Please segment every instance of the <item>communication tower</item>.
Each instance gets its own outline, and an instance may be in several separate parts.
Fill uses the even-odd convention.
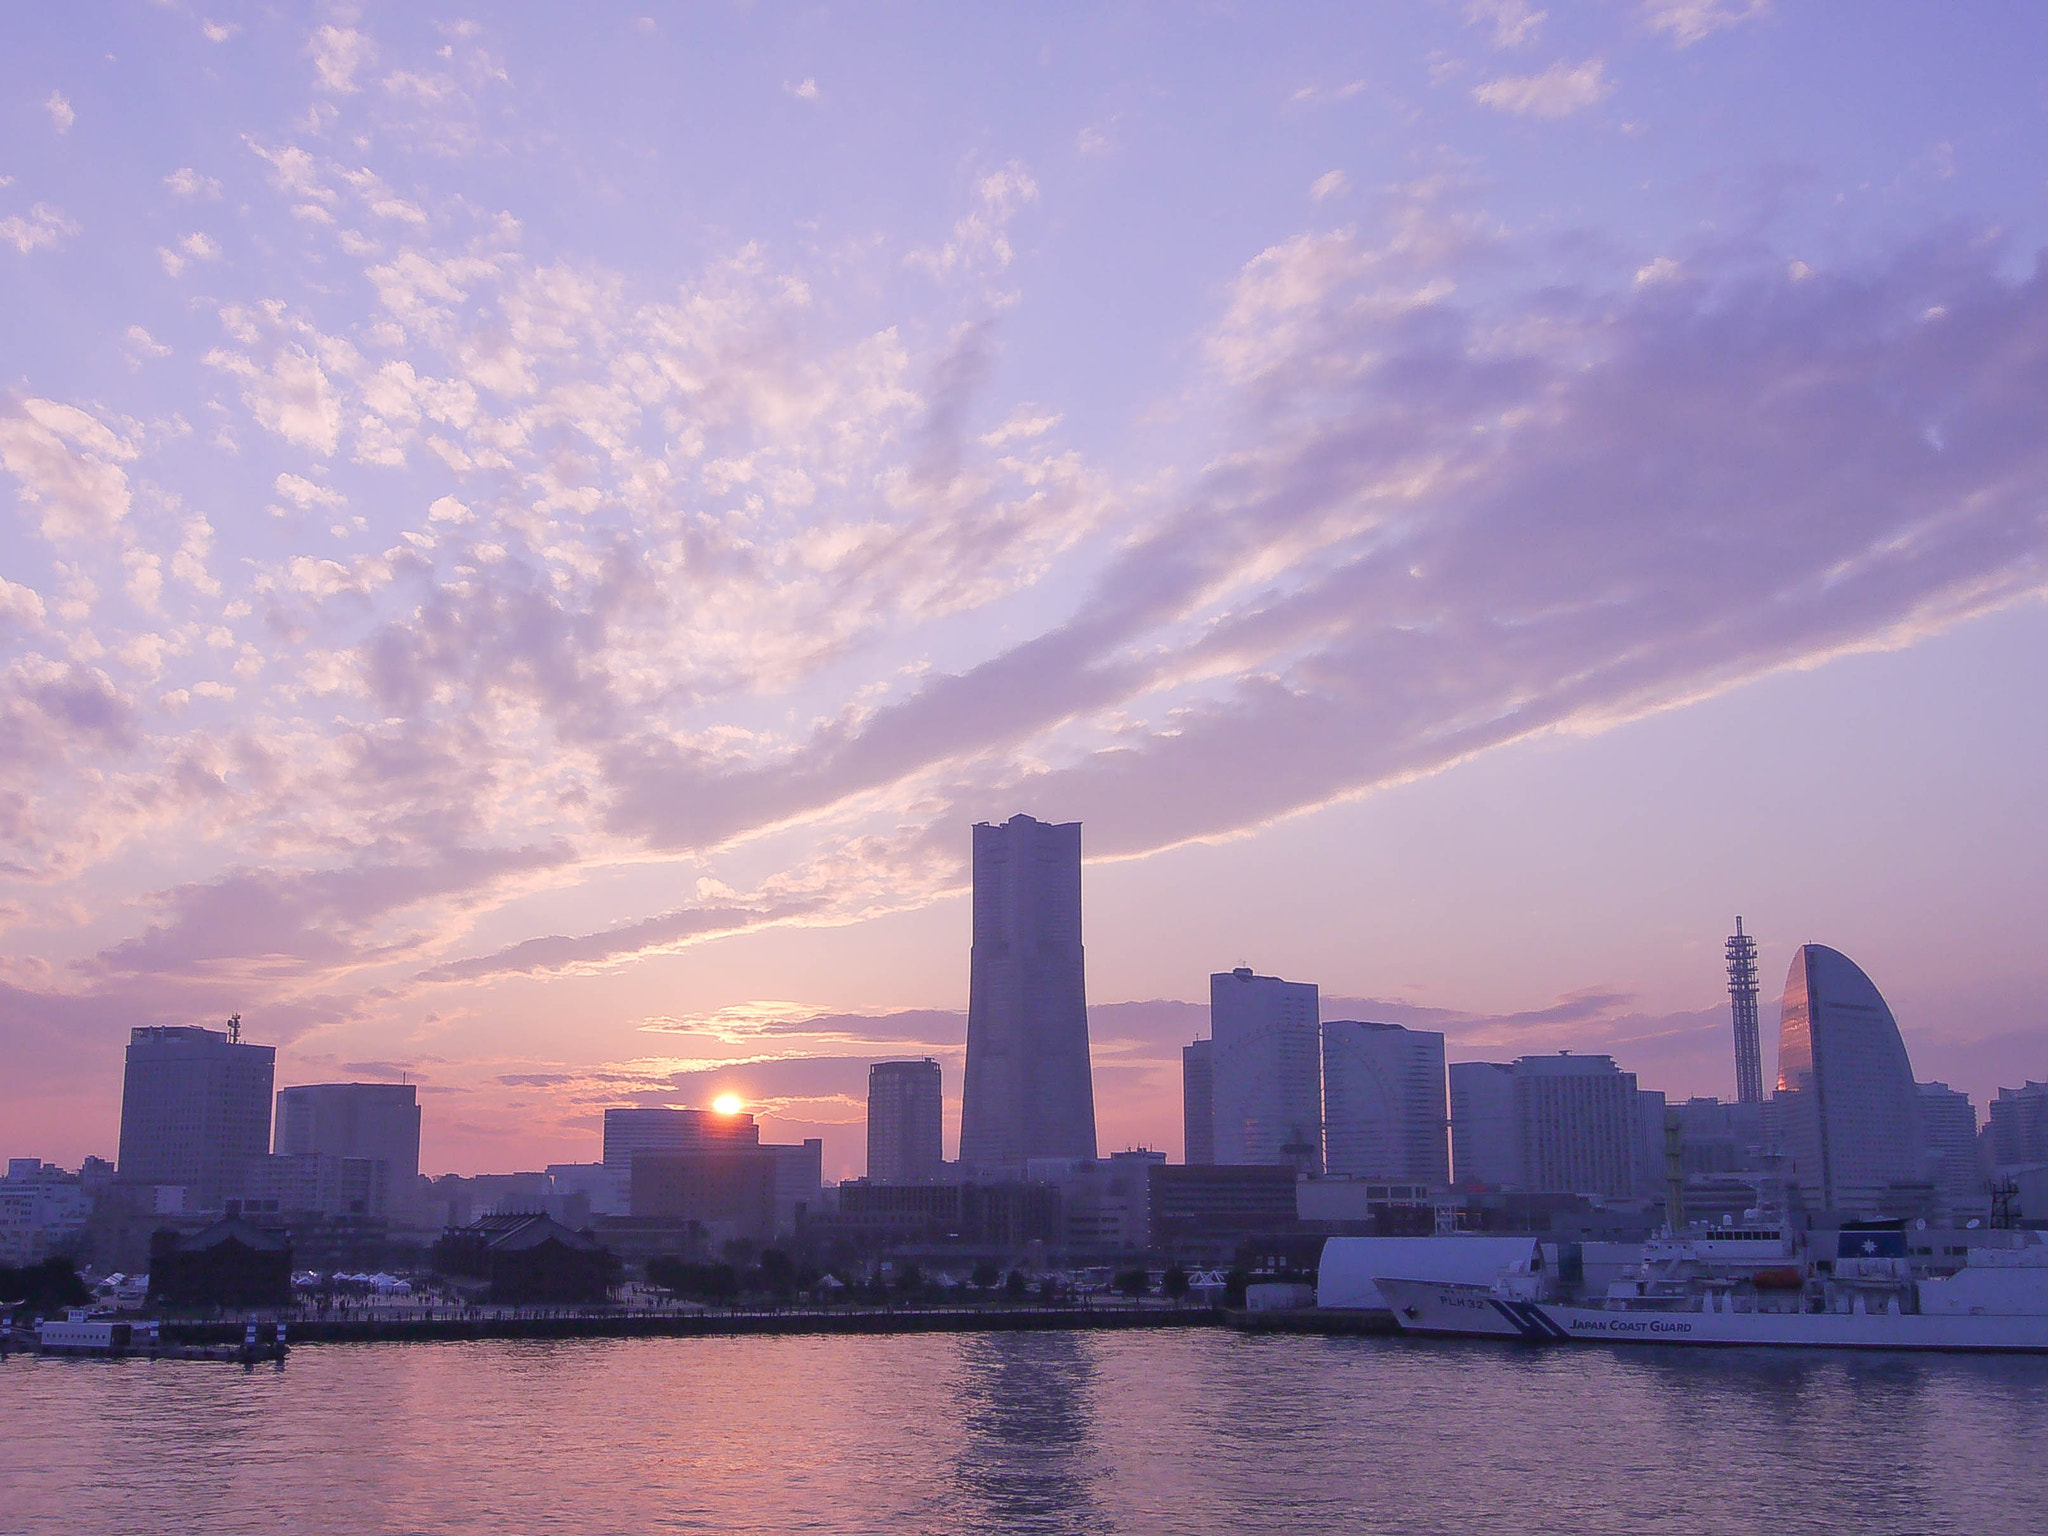
[[[1741,919],[1738,915],[1735,933],[1726,939],[1725,950],[1734,1039],[1737,1097],[1741,1104],[1762,1104],[1763,1096],[1758,1015],[1757,945],[1753,937],[1744,933]]]

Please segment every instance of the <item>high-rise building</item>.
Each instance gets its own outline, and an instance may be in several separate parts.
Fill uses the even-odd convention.
[[[195,1026],[146,1026],[132,1029],[126,1057],[117,1173],[123,1183],[185,1187],[187,1208],[215,1209],[240,1186],[251,1163],[269,1154],[275,1047],[240,1043],[238,1017],[227,1032]]]
[[[1562,1054],[1519,1057],[1512,1066],[1518,1148],[1523,1185],[1530,1190],[1627,1198],[1640,1192],[1643,1133],[1636,1075],[1619,1070],[1610,1056]]]
[[[1213,1040],[1199,1038],[1182,1048],[1184,1119],[1184,1164],[1200,1166],[1215,1164],[1213,1069]]]
[[[293,1086],[277,1091],[273,1150],[279,1155],[318,1155],[385,1161],[393,1187],[410,1187],[418,1176],[421,1114],[415,1085],[346,1083]]]
[[[1735,933],[1726,939],[1725,950],[1733,1030],[1737,1102],[1745,1104],[1763,1103],[1758,1004],[1757,948],[1754,938],[1743,931],[1741,916],[1737,916]]]
[[[937,1179],[944,1172],[941,1068],[934,1059],[877,1062],[870,1065],[867,1117],[867,1174],[870,1181],[882,1183],[919,1183]]]
[[[1477,1185],[1516,1190],[1523,1185],[1515,1107],[1513,1066],[1504,1063],[1462,1062],[1449,1065],[1448,1072],[1454,1177],[1459,1186]]]
[[[1321,1025],[1326,1172],[1333,1175],[1442,1187],[1450,1183],[1444,1035],[1437,1032],[1409,1029],[1396,1024],[1332,1020]]]
[[[1096,1137],[1082,947],[1080,823],[1046,824],[1021,814],[1000,825],[978,824],[973,828],[973,935],[960,1160],[969,1172],[1017,1170],[1031,1157],[1095,1157]]]
[[[2048,1163],[2048,1082],[2027,1081],[2022,1088],[2000,1088],[1997,1096],[1988,1107],[1988,1127],[1992,1158],[1997,1169],[2006,1169]]]
[[[605,1110],[603,1128],[603,1163],[616,1174],[629,1180],[634,1156],[641,1153],[673,1153],[759,1144],[759,1130],[752,1113],[739,1112],[728,1114],[710,1110],[657,1107],[624,1107]]]
[[[1783,998],[1777,1103],[1778,1134],[1797,1186],[1810,1209],[1846,1215],[1877,1214],[1893,1185],[1918,1183],[1925,1178],[1918,1092],[1896,1020],[1873,983],[1850,959],[1829,947],[1808,944],[1792,957]]]
[[[1951,1213],[1988,1211],[1990,1203],[1988,1171],[1980,1167],[1977,1116],[1969,1096],[1941,1082],[1917,1083],[1922,1133],[1933,1164],[1932,1177],[1938,1194]]]
[[[1322,1108],[1318,987],[1255,974],[1248,966],[1211,976],[1212,1083],[1215,1164],[1222,1165],[1291,1165],[1304,1174],[1321,1172]]]

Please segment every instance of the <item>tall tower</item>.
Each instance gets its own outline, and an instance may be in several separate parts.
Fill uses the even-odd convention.
[[[1725,949],[1734,1038],[1737,1096],[1741,1104],[1761,1104],[1763,1099],[1758,1012],[1757,946],[1753,937],[1744,933],[1739,915],[1735,933],[1726,939]]]
[[[1222,1165],[1294,1165],[1304,1173],[1322,1172],[1323,1097],[1320,1051],[1319,991],[1316,985],[1256,975],[1248,966],[1211,976],[1212,1085],[1215,1162]]]
[[[1051,825],[1020,813],[1001,825],[976,824],[973,829],[973,933],[966,1065],[963,1092],[960,1162],[970,1172],[1017,1172],[1032,1157],[1092,1158],[1097,1154],[1081,935],[1081,824]]]

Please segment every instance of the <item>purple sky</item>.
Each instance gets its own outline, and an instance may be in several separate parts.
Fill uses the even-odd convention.
[[[825,1134],[828,1176],[859,1172],[866,1061],[938,1053],[957,1094],[966,986],[968,825],[1017,812],[1083,822],[1101,1142],[1179,1147],[1178,1044],[1202,1030],[1208,973],[1241,964],[1323,985],[1326,1009],[1443,1026],[1455,1057],[1601,1049],[1669,1093],[1731,1091],[1719,943],[1739,911],[1762,941],[1768,1035],[1791,949],[1823,941],[1855,957],[1893,1002],[1918,1071],[1984,1096],[2048,1069],[2043,763],[2048,757],[2048,15],[2035,5],[1821,7],[1723,0],[1299,7],[850,7],[194,9],[180,2],[24,9],[0,62],[0,1061],[5,1153],[112,1156],[127,1027],[242,1016],[290,1082],[409,1075],[424,1088],[426,1165],[471,1172],[595,1158],[602,1107],[744,1095],[774,1137]]]

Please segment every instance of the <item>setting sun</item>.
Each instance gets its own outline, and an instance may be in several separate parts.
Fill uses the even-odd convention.
[[[739,1112],[742,1106],[742,1101],[736,1096],[730,1093],[721,1095],[714,1100],[713,1105],[714,1110],[720,1114],[729,1115]]]

